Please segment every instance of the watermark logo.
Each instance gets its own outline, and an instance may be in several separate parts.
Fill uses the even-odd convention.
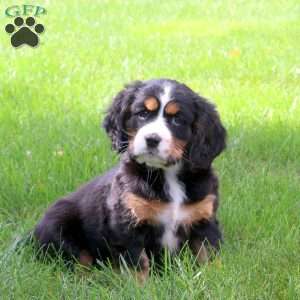
[[[17,5],[9,7],[5,10],[5,15],[9,17],[14,17],[14,24],[10,23],[5,26],[5,31],[10,35],[11,45],[16,48],[22,45],[27,45],[32,47],[36,47],[39,43],[39,35],[45,31],[44,25],[37,23],[35,18],[46,14],[46,9],[40,6],[28,5]]]

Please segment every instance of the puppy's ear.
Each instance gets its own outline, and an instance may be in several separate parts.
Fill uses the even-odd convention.
[[[103,126],[106,131],[108,135],[111,139],[113,148],[119,152],[123,152],[128,146],[128,139],[127,130],[125,126],[126,121],[130,115],[130,107],[134,100],[137,92],[143,85],[143,81],[135,81],[127,85],[115,96],[111,105],[108,110],[103,122]]]
[[[225,149],[226,145],[226,132],[222,124],[219,116],[213,104],[210,103],[205,99],[196,94],[195,94],[194,98],[195,112],[195,120],[193,124],[193,136],[189,148],[189,158],[191,162],[191,167],[198,169],[208,169],[215,157],[216,157]]]

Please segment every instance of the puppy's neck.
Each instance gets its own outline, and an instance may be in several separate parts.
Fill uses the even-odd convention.
[[[185,200],[185,186],[180,178],[180,175],[182,171],[182,163],[178,163],[163,169],[157,168],[152,168],[144,164],[139,163],[133,159],[128,155],[123,155],[121,162],[121,169],[124,171],[121,173],[126,174],[126,181],[135,182],[134,186],[138,190],[150,198],[153,195],[160,196],[159,198],[163,201],[173,201],[181,203]]]

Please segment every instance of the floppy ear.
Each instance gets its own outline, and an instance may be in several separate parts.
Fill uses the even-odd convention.
[[[125,86],[116,96],[115,96],[111,105],[108,110],[103,122],[103,126],[112,141],[112,147],[120,153],[126,149],[128,145],[128,137],[125,125],[125,120],[129,117],[130,113],[130,107],[133,102],[135,98],[136,93],[143,85],[143,81],[135,81]]]
[[[208,169],[215,157],[216,157],[225,149],[226,145],[226,132],[220,120],[220,118],[214,106],[205,99],[195,94],[194,100],[195,110],[195,120],[193,124],[193,136],[190,144],[189,151],[189,158],[192,163],[192,168],[204,169]]]

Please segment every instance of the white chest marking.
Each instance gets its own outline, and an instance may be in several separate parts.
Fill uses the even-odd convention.
[[[164,225],[164,232],[161,241],[162,245],[168,248],[171,252],[176,250],[178,246],[178,239],[176,236],[176,232],[179,224],[183,219],[185,217],[182,213],[180,207],[186,198],[184,186],[180,183],[177,177],[177,173],[179,169],[179,164],[174,167],[170,168],[165,171],[165,178],[169,188],[169,193],[172,203],[169,209],[165,210],[159,217],[160,222]]]

